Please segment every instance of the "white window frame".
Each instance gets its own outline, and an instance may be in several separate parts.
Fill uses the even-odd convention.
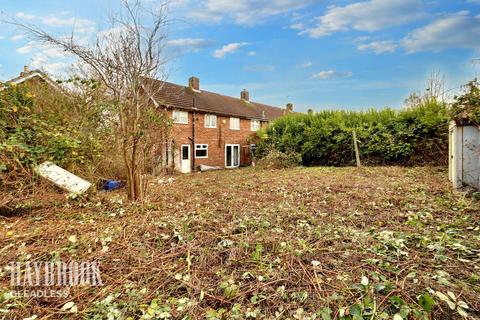
[[[194,154],[196,159],[201,159],[208,158],[208,144],[195,144],[195,150]],[[206,150],[206,156],[197,156],[197,150]]]
[[[236,117],[230,117],[230,129],[233,130],[240,130],[240,125],[241,121],[240,118]],[[235,121],[239,121],[236,123],[238,123],[238,127],[233,127],[234,120]]]
[[[205,128],[216,128],[217,126],[217,115],[213,114],[205,114],[204,120],[204,124]],[[211,117],[216,120],[214,120],[214,125],[212,125],[206,120],[210,117]]]
[[[225,147],[225,167],[228,168],[236,168],[240,167],[241,161],[241,149],[240,144],[226,144]],[[232,148],[232,164],[231,166],[227,166],[228,159],[227,158],[227,148],[230,147]],[[238,147],[238,163],[237,165],[233,165],[234,160],[233,159],[233,147]]]
[[[173,122],[179,124],[188,124],[189,122],[189,114],[187,111],[177,110],[173,110],[172,115]]]
[[[261,121],[256,119],[251,119],[250,128],[250,130],[255,132],[259,130],[260,128],[261,130]],[[254,127],[254,123],[258,123],[258,127],[256,130]]]

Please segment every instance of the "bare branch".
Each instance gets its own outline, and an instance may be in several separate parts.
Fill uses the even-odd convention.
[[[143,199],[145,184],[143,178],[146,168],[148,150],[152,149],[152,140],[148,136],[156,131],[151,129],[157,125],[150,120],[155,117],[149,112],[153,106],[151,102],[154,95],[154,86],[144,86],[145,79],[163,77],[167,74],[166,69],[167,59],[165,53],[167,18],[167,3],[162,3],[154,10],[148,10],[144,8],[140,0],[122,0],[123,11],[111,16],[111,27],[108,31],[99,32],[94,43],[90,45],[85,45],[75,38],[74,32],[68,37],[55,37],[39,27],[11,18],[6,22],[22,30],[31,40],[44,45],[59,48],[79,59],[84,67],[88,69],[92,78],[98,79],[108,92],[107,98],[113,102],[117,107],[116,111],[119,122],[119,132],[123,141],[122,149],[129,188],[129,198],[136,200]]]

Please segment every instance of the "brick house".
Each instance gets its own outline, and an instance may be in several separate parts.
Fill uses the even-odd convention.
[[[250,101],[249,93],[245,89],[241,92],[239,97],[235,98],[201,90],[199,78],[191,77],[188,86],[177,85],[172,83],[149,79],[149,85],[157,85],[158,89],[152,99],[157,107],[164,108],[173,120],[172,142],[165,150],[166,165],[184,173],[190,172],[198,169],[201,165],[234,168],[251,163],[252,146],[249,137],[253,136],[257,130],[266,125],[271,121],[293,110],[291,103],[284,109]]]
[[[153,79],[145,79],[145,86],[149,87],[151,92],[155,92],[154,96],[150,98],[155,106],[167,112],[168,116],[173,119],[172,139],[166,145],[161,147],[162,161],[161,167],[168,167],[184,173],[198,170],[201,165],[210,166],[232,168],[250,164],[252,159],[252,145],[249,138],[254,136],[256,131],[265,126],[271,121],[293,110],[293,104],[287,104],[286,108],[280,108],[254,102],[250,100],[248,91],[244,90],[240,93],[239,98],[235,98],[201,90],[199,78],[191,77],[187,86],[179,85]],[[57,83],[39,70],[30,70],[26,66],[19,77],[5,82],[11,84],[28,83],[29,86],[47,84],[56,89],[61,90]]]

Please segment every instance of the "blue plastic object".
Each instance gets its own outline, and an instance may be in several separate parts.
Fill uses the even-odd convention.
[[[114,180],[107,180],[104,185],[104,189],[108,191],[116,190],[117,189],[121,188],[122,185],[120,181]]]

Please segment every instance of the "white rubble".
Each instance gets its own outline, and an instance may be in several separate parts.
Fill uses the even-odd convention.
[[[39,166],[37,168],[39,175],[48,180],[59,187],[72,193],[80,194],[84,193],[91,187],[91,183],[81,178],[58,166],[51,162],[48,161],[43,163]]]

